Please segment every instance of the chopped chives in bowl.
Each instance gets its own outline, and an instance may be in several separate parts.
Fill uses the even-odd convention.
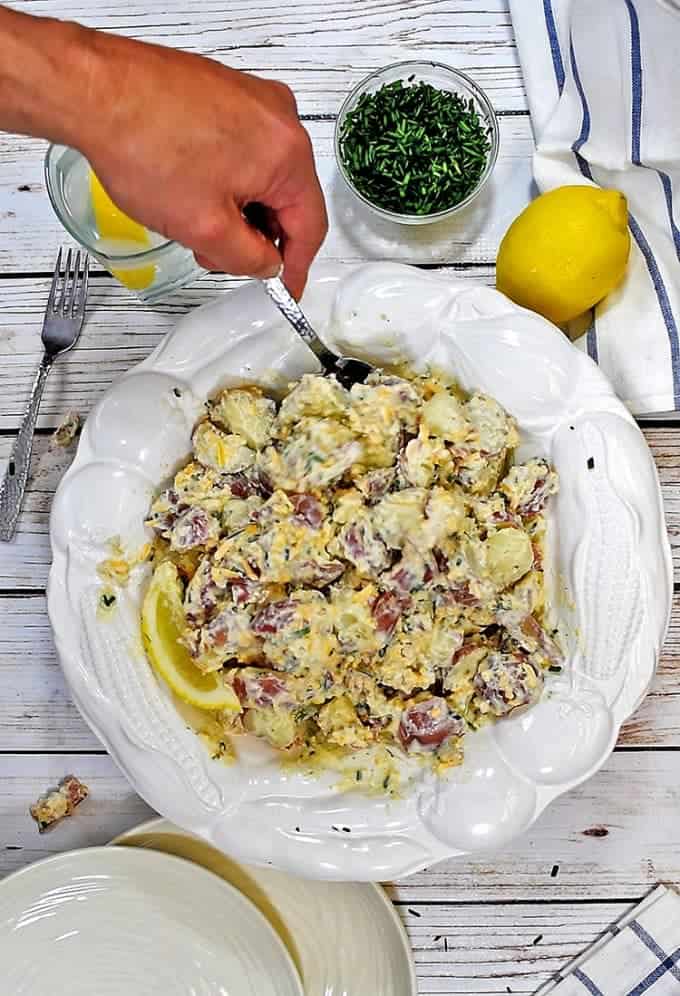
[[[346,174],[357,192],[378,209],[400,215],[425,216],[447,211],[464,201],[475,191],[487,166],[492,148],[490,125],[477,108],[474,99],[421,81],[414,83],[412,75],[408,80],[396,79],[371,92],[365,91],[345,114],[338,131],[338,151]]]

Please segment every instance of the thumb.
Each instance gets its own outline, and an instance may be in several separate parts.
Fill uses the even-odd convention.
[[[236,276],[248,276],[262,279],[275,276],[280,272],[282,261],[280,254],[269,238],[248,223],[235,204],[231,204],[221,216],[207,225],[195,240],[192,248],[199,262],[210,262],[210,268]]]

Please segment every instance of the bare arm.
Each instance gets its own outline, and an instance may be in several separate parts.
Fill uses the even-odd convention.
[[[251,201],[265,204],[281,237],[285,281],[297,297],[302,291],[310,264],[326,234],[327,220],[308,135],[299,121],[293,95],[285,85],[238,72],[209,59],[98,32],[70,23],[24,15],[0,6],[0,129],[38,136],[76,147],[88,158],[112,197],[124,210],[150,228],[191,248],[204,266],[234,274],[268,276],[277,271],[281,259],[271,244],[243,220],[242,209]]]

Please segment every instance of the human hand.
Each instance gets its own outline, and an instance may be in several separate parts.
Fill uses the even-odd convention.
[[[87,59],[86,104],[71,143],[83,152],[114,201],[131,216],[153,230],[192,249],[201,266],[238,275],[261,277],[276,275],[283,259],[285,284],[297,298],[302,294],[310,265],[326,234],[327,218],[309,137],[298,119],[295,100],[288,87],[224,67],[216,62],[196,55],[86,30]],[[253,201],[266,207],[270,230],[279,234],[279,248],[245,220],[242,210]]]

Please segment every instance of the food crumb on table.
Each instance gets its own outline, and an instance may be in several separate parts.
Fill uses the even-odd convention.
[[[75,411],[69,411],[62,419],[53,434],[52,440],[55,446],[62,448],[69,448],[81,432],[82,426],[82,420],[80,414]]]
[[[66,817],[72,815],[76,807],[89,796],[89,788],[73,775],[67,775],[59,783],[56,789],[50,790],[39,798],[30,808],[30,814],[37,823],[39,832],[42,833]]]

